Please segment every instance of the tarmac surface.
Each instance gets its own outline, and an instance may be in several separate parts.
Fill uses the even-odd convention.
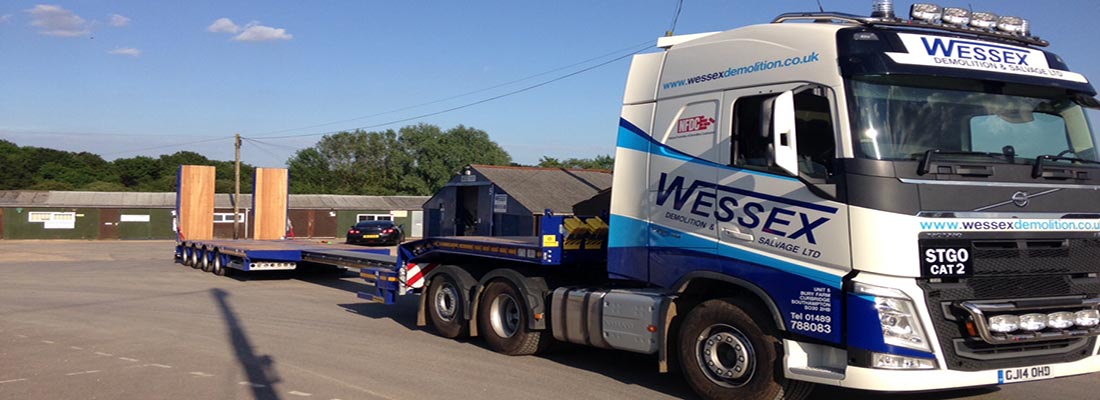
[[[510,357],[491,352],[478,339],[456,342],[415,326],[416,296],[406,296],[395,306],[368,304],[354,297],[356,292],[367,288],[355,273],[324,270],[220,277],[174,263],[171,241],[96,242],[90,241],[0,241],[0,399],[634,399],[695,398],[679,375],[656,373],[656,357],[561,344],[544,356]],[[1094,399],[1098,374],[990,388],[921,394],[889,395],[890,399]],[[885,398],[883,394],[818,387],[812,399]]]

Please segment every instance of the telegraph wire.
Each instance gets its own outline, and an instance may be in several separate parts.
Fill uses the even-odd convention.
[[[675,11],[674,16],[669,29],[666,32],[666,36],[673,36],[678,20],[679,16],[680,16],[683,4],[683,0],[679,0]]]
[[[487,98],[453,107],[442,110],[376,124],[354,128],[323,132],[280,136],[268,136],[262,138],[266,139],[282,139],[306,137],[319,136],[346,131],[357,130],[364,130],[416,120],[451,112],[467,108],[532,90],[612,63],[616,62],[639,53],[651,47],[647,42],[646,47],[636,49],[630,53],[622,55],[613,59],[560,76],[515,90]]]
[[[210,139],[177,143],[141,148],[109,153],[100,154],[101,157],[124,154],[140,152],[165,148],[177,147],[211,142],[225,140],[231,140],[235,138],[232,136],[228,136],[226,137],[221,137]]]
[[[623,51],[635,49],[643,45],[648,45],[653,41],[647,40],[648,41],[642,42],[594,57],[567,65],[524,77],[483,88],[439,99],[380,112],[368,115],[336,121],[322,123],[308,126],[270,131],[252,134],[253,137],[258,137],[263,138],[267,135],[307,129],[311,129],[331,125],[356,121],[379,116],[435,104],[480,93],[526,81],[542,76],[581,65],[621,53]],[[636,54],[639,50],[630,54]]]

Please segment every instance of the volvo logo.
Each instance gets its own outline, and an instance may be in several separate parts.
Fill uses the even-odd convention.
[[[1019,207],[1026,207],[1029,203],[1029,193],[1020,191],[1022,192],[1017,192],[1012,195],[1011,199],[1013,204]]]

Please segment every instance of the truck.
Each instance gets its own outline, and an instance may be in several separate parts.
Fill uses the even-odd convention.
[[[896,16],[892,1],[876,0],[869,16],[824,11],[782,14],[769,23],[720,32],[659,37],[658,52],[635,55],[629,68],[617,136],[613,183],[605,215],[543,215],[532,237],[429,237],[400,245],[394,258],[343,251],[302,252],[294,257],[357,269],[372,287],[358,298],[391,305],[402,295],[419,294],[417,322],[448,338],[481,337],[492,350],[511,355],[537,354],[554,341],[654,355],[659,372],[679,372],[701,398],[804,399],[816,384],[888,392],[934,391],[1051,379],[1100,371],[1100,155],[1085,110],[1100,107],[1094,87],[1035,35],[1026,19],[927,3],[912,4],[909,19]],[[177,255],[193,264],[242,264],[206,244],[182,242]]]

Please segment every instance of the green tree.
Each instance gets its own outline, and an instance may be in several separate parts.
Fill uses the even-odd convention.
[[[397,194],[430,195],[440,188],[465,164],[509,165],[511,157],[482,130],[460,126],[444,131],[434,125],[420,124],[403,127],[398,131],[366,132],[362,131],[342,132],[325,136],[312,148],[300,150],[287,162],[290,169],[292,193],[324,193],[390,195]]]
[[[543,156],[538,163],[538,167],[549,168],[587,169],[606,170],[612,170],[614,166],[614,158],[609,155],[602,155],[591,159],[575,158],[570,158],[563,161],[549,156]]]

